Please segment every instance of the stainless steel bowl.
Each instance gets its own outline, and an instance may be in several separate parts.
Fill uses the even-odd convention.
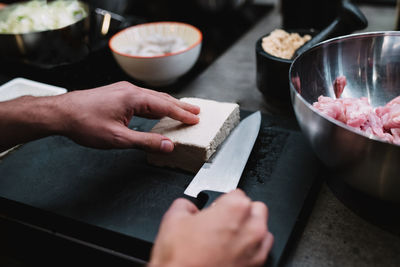
[[[371,138],[344,124],[324,115],[311,106],[320,95],[334,97],[333,83],[337,76],[345,75],[347,79],[347,84],[342,97],[367,97],[373,106],[383,105],[400,94],[400,32],[372,32],[370,33],[354,34],[331,39],[316,45],[296,58],[292,64],[289,73],[291,97],[293,108],[302,131],[308,139],[316,154],[328,168],[333,176],[346,182],[353,187],[379,199],[392,202],[400,202],[400,146],[388,143],[375,138]]]
[[[10,33],[8,34],[4,33],[0,34],[0,56],[5,59],[13,60],[44,67],[51,67],[70,63],[83,58],[87,55],[89,50],[88,46],[89,16],[87,16],[65,27],[57,29],[17,34]],[[81,1],[80,3],[89,15],[89,6]],[[19,5],[21,3],[16,3],[9,6]],[[26,2],[20,2],[23,4]]]
[[[0,59],[4,59],[8,61],[26,64],[46,69],[78,62],[86,58],[90,53],[107,46],[108,38],[118,31],[126,27],[134,24],[143,22],[140,18],[132,17],[124,17],[115,13],[89,5],[83,1],[79,1],[80,5],[86,10],[87,16],[65,27],[56,29],[18,34],[8,33],[0,33]],[[11,5],[17,5],[25,2],[19,2]]]

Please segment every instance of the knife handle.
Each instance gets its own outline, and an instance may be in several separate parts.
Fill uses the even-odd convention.
[[[208,207],[219,197],[225,193],[221,192],[220,192],[208,190],[205,190],[200,192],[199,197],[200,198],[206,199],[205,204],[204,203],[203,208],[207,208]],[[201,195],[203,196],[200,196]]]
[[[199,210],[203,207],[207,200],[207,195],[206,195],[199,193],[198,198],[194,197],[184,194],[183,197],[184,198],[190,201],[194,204],[196,205],[196,206]]]
[[[203,207],[204,208],[202,209],[207,208],[218,198],[225,193],[221,192],[206,190],[205,191],[201,191],[200,194],[206,195],[207,198],[206,203]]]
[[[203,209],[208,207],[220,196],[225,193],[215,191],[205,190],[206,191],[202,191],[198,194],[197,198],[186,195],[183,196],[183,198],[190,200],[192,203],[196,205],[198,209]]]

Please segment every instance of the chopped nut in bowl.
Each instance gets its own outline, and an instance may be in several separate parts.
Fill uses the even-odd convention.
[[[293,33],[289,33],[281,29],[276,29],[267,36],[262,38],[262,47],[265,52],[276,57],[287,59],[292,59],[295,54],[296,50],[299,48],[312,38],[310,34],[306,34],[302,37],[299,33],[295,32]]]
[[[286,31],[281,29],[277,29],[258,39],[256,43],[256,81],[258,89],[262,92],[270,110],[277,113],[292,114],[292,109],[290,101],[289,80],[288,78],[290,66],[293,60],[292,59],[295,54],[296,50],[302,46],[312,38],[317,33],[312,30],[303,30],[305,29]]]

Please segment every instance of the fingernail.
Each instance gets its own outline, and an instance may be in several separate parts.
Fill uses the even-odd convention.
[[[161,143],[160,150],[163,152],[172,152],[174,148],[174,147],[173,143],[169,140],[162,140]]]
[[[195,107],[194,111],[196,115],[200,113],[200,107],[199,106],[195,106]]]

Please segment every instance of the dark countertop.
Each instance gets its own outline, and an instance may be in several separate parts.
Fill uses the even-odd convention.
[[[400,266],[400,223],[389,228],[372,220],[368,220],[361,216],[347,203],[338,199],[337,195],[328,184],[324,182],[303,231],[295,239],[283,266]],[[269,12],[247,33],[243,36],[194,80],[176,91],[170,93],[176,97],[193,96],[240,103],[242,109],[251,110],[259,110],[268,114],[270,110],[263,96],[256,87],[255,44],[258,38],[276,28],[280,28],[281,20],[277,5],[273,10]],[[46,71],[42,76],[25,70],[20,70],[12,75],[0,75],[0,79],[3,83],[14,76],[22,76],[55,85],[63,86],[66,80],[70,90],[93,87],[127,78],[122,72],[111,75],[106,67],[96,74],[95,79],[82,83],[81,78],[91,72],[90,66],[69,77],[70,71],[61,76],[54,75],[57,71]],[[369,27],[363,31],[392,30],[395,24],[395,8],[388,6],[380,6],[360,5],[369,22]],[[113,62],[109,68],[119,68]]]
[[[400,223],[388,230],[380,225],[369,221],[360,216],[347,205],[338,199],[329,186],[324,183],[316,201],[315,205],[303,232],[289,253],[284,265],[289,266],[400,266]],[[217,100],[238,102],[244,110],[259,110],[268,113],[269,109],[262,95],[257,89],[256,85],[255,52],[254,48],[256,40],[261,36],[276,28],[280,28],[281,22],[281,17],[277,6],[225,53],[220,57],[197,78],[179,93],[173,94],[177,97],[190,96],[204,97]],[[364,31],[394,30],[396,7],[382,6],[359,5],[369,22],[369,26]]]

